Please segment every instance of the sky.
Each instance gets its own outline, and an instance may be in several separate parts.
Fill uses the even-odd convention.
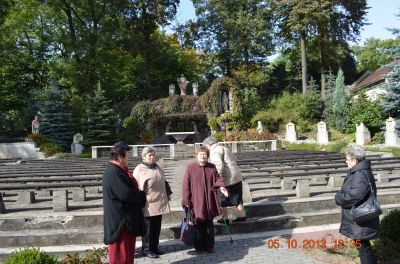
[[[368,11],[367,20],[370,25],[365,25],[362,31],[358,43],[361,46],[365,40],[372,37],[383,39],[387,39],[395,37],[385,28],[390,28],[395,27],[400,28],[400,18],[395,15],[400,13],[400,0],[368,0],[368,6],[372,7]],[[195,19],[195,13],[193,5],[191,0],[181,0],[181,2],[177,12],[177,19],[179,23],[183,23],[190,19]]]

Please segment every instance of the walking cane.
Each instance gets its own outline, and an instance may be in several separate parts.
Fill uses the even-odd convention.
[[[232,245],[233,242],[233,238],[232,238],[230,230],[227,224],[225,219],[223,217],[222,219],[226,228],[228,232],[228,234],[230,238],[230,242]]]

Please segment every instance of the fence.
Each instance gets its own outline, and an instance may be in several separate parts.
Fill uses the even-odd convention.
[[[218,144],[230,147],[233,153],[253,151],[277,151],[277,140],[264,140],[262,141],[242,141],[222,142]],[[174,159],[176,156],[176,144],[151,144],[149,145],[129,145],[132,149],[129,154],[135,157],[140,157],[141,152],[144,147],[149,146],[153,147],[156,151],[158,157],[166,159]],[[92,146],[92,158],[104,157],[108,155],[112,146]],[[195,143],[194,148],[196,149],[202,145],[202,143]]]
[[[144,147],[149,146],[153,147],[156,151],[157,155],[159,158],[170,159],[174,159],[175,157],[175,145],[173,144],[155,144],[151,145],[128,145],[133,149],[128,153],[134,157],[140,157],[142,151]],[[112,147],[113,146],[92,146],[92,158],[95,158],[108,156]]]
[[[243,152],[254,151],[276,151],[277,149],[277,140],[263,140],[259,141],[236,141],[218,142],[219,144],[227,147],[231,149],[233,153]],[[202,143],[195,143],[195,147],[196,149],[202,145]]]

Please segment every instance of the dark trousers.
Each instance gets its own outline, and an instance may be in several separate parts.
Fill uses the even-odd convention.
[[[204,221],[196,221],[195,228],[194,244],[194,248],[201,251],[208,250],[212,250],[214,247],[215,242],[214,237],[214,230],[213,221],[211,220],[208,220]]]
[[[145,217],[146,233],[146,235],[142,237],[142,252],[150,250],[151,251],[156,251],[158,250],[159,242],[159,238],[161,229],[162,215],[159,215],[155,216]]]
[[[377,263],[377,259],[373,251],[370,243],[369,240],[361,240],[361,244],[360,248],[358,248],[361,264],[375,264]]]

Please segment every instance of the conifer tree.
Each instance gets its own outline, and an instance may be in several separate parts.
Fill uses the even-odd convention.
[[[349,97],[347,93],[346,92],[344,82],[344,75],[342,69],[340,68],[337,75],[335,88],[332,99],[332,107],[334,118],[334,125],[337,130],[343,132],[346,130],[348,123],[347,111],[349,103]]]
[[[44,100],[40,104],[40,111],[41,113],[39,118],[40,122],[40,133],[46,135],[49,140],[50,141],[59,145],[65,150],[68,149],[69,145],[72,141],[73,131],[71,120],[71,114],[69,113],[63,100],[63,94],[54,78],[50,82],[49,88],[45,91],[44,96]]]
[[[386,66],[389,70],[385,76],[386,82],[381,87],[387,91],[387,95],[383,98],[382,105],[383,109],[391,116],[395,118],[400,118],[400,47],[396,47],[393,51],[396,55],[396,60],[392,63]],[[400,124],[398,124],[396,128],[400,132]]]
[[[114,143],[116,136],[115,130],[116,126],[116,115],[114,115],[114,111],[111,106],[111,100],[107,100],[104,94],[104,92],[101,88],[100,83],[98,83],[97,88],[93,97],[89,100],[88,115],[87,130],[84,136],[84,144],[88,146],[101,145],[109,145]]]
[[[333,111],[333,94],[335,90],[336,82],[335,78],[336,79],[335,75],[331,72],[328,73],[326,80],[327,80],[326,85],[325,107],[323,113],[323,117],[328,125],[331,126],[335,127],[335,121]]]

